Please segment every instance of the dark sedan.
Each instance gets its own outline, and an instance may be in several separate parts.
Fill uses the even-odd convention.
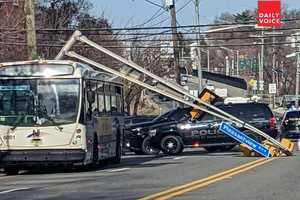
[[[282,138],[299,139],[300,137],[300,111],[296,110],[297,111],[290,111],[286,112],[283,118],[280,129],[281,131],[281,136]]]

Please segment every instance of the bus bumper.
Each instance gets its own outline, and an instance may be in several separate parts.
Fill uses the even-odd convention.
[[[74,164],[83,163],[86,155],[85,151],[81,149],[77,149],[79,150],[18,150],[0,151],[0,165],[4,166],[9,165],[32,166],[58,165],[70,165]]]

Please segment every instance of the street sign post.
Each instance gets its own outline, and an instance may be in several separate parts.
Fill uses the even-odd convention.
[[[264,82],[265,81],[261,80],[259,82],[259,89],[258,87],[259,91],[264,91]]]
[[[269,85],[269,94],[276,94],[277,91],[276,84],[274,83],[270,84]]]
[[[236,140],[251,147],[254,151],[261,155],[265,157],[269,157],[269,150],[264,146],[259,143],[245,134],[227,123],[224,122],[223,121],[219,127],[219,131],[220,131],[226,134]]]
[[[255,91],[258,89],[257,84],[257,80],[253,80],[253,88],[251,88]]]

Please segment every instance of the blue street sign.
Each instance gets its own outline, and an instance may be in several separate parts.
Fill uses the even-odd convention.
[[[239,142],[247,145],[253,149],[255,151],[261,155],[265,157],[269,157],[269,150],[265,147],[253,139],[248,136],[244,133],[240,131],[232,126],[224,122],[222,122],[219,127],[219,131],[220,131],[226,134]]]

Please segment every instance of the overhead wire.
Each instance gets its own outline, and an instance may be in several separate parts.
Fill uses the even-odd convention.
[[[205,38],[196,39],[198,38],[190,38],[180,39],[180,41],[197,41],[195,40],[205,41],[210,40],[208,41],[232,40],[244,40],[249,39],[247,40],[254,39],[272,39],[273,37],[278,38],[285,38],[289,36],[290,35],[273,35],[275,36],[270,35],[270,36],[265,35],[263,36],[259,36],[255,37],[251,36],[247,37],[223,37]],[[172,41],[172,38],[158,39],[138,39],[136,36],[135,38],[119,39],[102,39],[97,41],[100,42],[117,42],[115,41],[122,42],[162,42]],[[296,36],[298,35],[293,35]]]
[[[154,26],[151,26],[147,27],[131,27],[125,28],[127,27],[121,28],[100,28],[94,27],[96,28],[81,29],[79,30],[86,31],[93,31],[91,30],[98,31],[111,31],[130,30],[153,30],[166,29],[170,29],[173,27],[169,26],[158,26],[160,27]],[[255,22],[247,23],[249,22],[245,23],[222,23],[212,24],[192,25],[188,25],[178,26],[176,27],[177,29],[186,28],[208,27],[228,26],[239,25],[253,25],[253,28],[256,24]],[[73,31],[77,29],[71,28],[62,28],[58,29],[52,28],[44,28],[42,29],[38,29],[36,30],[45,31]],[[286,21],[300,21],[300,18],[294,18],[292,19],[288,19],[282,20],[283,22]],[[14,30],[16,29],[4,28],[0,28],[0,30]],[[23,29],[24,31],[26,30],[24,29]],[[274,29],[277,30],[279,29]]]
[[[148,3],[156,6],[161,8],[165,8],[163,6],[159,4],[149,0],[143,0],[147,2],[148,2]]]
[[[238,33],[254,33],[261,32],[261,30],[253,29],[249,29],[247,30],[232,30],[228,31],[228,30],[212,32],[207,32],[203,31],[199,33],[202,35],[213,34]],[[172,30],[165,30],[167,31],[157,32],[150,32],[140,33],[142,32],[134,33],[119,33],[116,35],[123,36],[127,35],[131,36],[158,35],[160,34],[165,35],[169,35],[173,34],[169,32]],[[94,30],[86,30],[78,29],[82,32],[87,35],[111,35],[114,33],[104,33],[98,32]],[[50,33],[44,30],[37,30],[37,34],[55,34],[57,35],[66,34],[65,32],[61,31],[57,31],[53,33]],[[291,27],[287,28],[280,28],[274,30],[276,31],[284,31],[295,30],[299,30],[299,27]],[[190,35],[199,34],[194,32],[190,31],[192,32],[181,32],[181,34],[186,35]],[[265,33],[269,32],[273,32],[272,30],[268,31],[264,30]],[[246,28],[244,27],[238,27],[241,28]],[[71,30],[74,31],[76,30]],[[72,33],[71,31],[70,34]],[[1,27],[0,29],[1,31]]]
[[[216,48],[223,47],[233,47],[260,46],[264,45],[265,46],[274,46],[295,44],[299,44],[300,42],[278,42],[274,43],[263,43],[265,44],[259,43],[250,43],[232,44],[213,45],[196,45],[192,47]],[[173,46],[171,45],[165,46],[147,46],[143,45],[145,46],[138,46],[133,48],[158,48],[160,49],[169,48],[173,48]],[[0,42],[0,44],[5,45],[17,45],[24,46],[28,44],[25,42]],[[37,46],[54,47],[61,47],[65,45],[63,44],[37,44]],[[104,47],[109,48],[132,48],[131,46],[107,46],[103,45]],[[88,47],[90,46],[84,45],[76,45],[73,47]],[[177,47],[180,48],[182,47]]]

